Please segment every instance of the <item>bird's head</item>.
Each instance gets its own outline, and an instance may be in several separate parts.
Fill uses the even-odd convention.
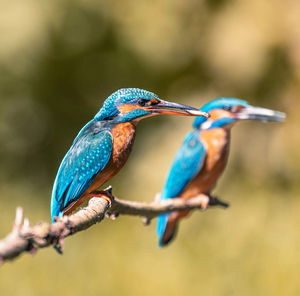
[[[280,122],[284,121],[286,117],[285,113],[280,112],[264,108],[249,105],[246,101],[234,98],[217,98],[204,105],[201,109],[202,111],[207,112],[210,116],[209,120],[203,118],[197,117],[194,122],[193,127],[196,128],[209,129],[209,128],[230,126],[234,123],[241,120],[250,120],[269,121]]]
[[[128,88],[124,89],[121,89],[115,92],[105,100],[103,106],[96,115],[94,119],[101,120],[114,120],[117,122],[122,122],[135,121],[147,117],[160,114],[185,115],[186,116],[201,116],[208,117],[208,114],[198,109],[175,103],[162,100],[156,95],[153,93],[145,90],[134,88]]]

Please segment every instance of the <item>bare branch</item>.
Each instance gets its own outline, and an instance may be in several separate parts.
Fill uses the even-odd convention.
[[[64,245],[64,239],[70,235],[86,229],[96,223],[101,222],[105,214],[114,220],[119,214],[139,216],[143,217],[144,222],[146,225],[150,223],[151,219],[163,213],[183,210],[204,209],[209,205],[213,207],[217,205],[227,207],[228,205],[214,197],[206,195],[200,195],[194,198],[188,200],[184,200],[179,198],[170,199],[160,202],[156,201],[151,203],[121,200],[111,195],[111,188],[106,191],[100,191],[105,195],[111,198],[111,205],[108,200],[100,197],[95,197],[90,199],[88,206],[69,216],[65,216],[61,219],[52,224],[42,222],[34,226],[31,226],[28,219],[24,220],[23,209],[17,208],[15,221],[12,232],[0,241],[0,265],[3,261],[14,259],[24,252],[36,253],[38,249],[53,245],[59,253]]]

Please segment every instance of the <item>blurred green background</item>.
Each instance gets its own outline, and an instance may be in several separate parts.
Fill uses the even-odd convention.
[[[245,99],[254,104],[287,112],[288,120],[285,124],[242,123],[234,128],[229,164],[215,191],[218,196],[232,204],[228,210],[215,208],[202,213],[197,211],[181,224],[179,234],[174,243],[164,249],[158,249],[155,233],[155,223],[145,228],[139,218],[122,216],[113,222],[109,220],[66,240],[65,255],[59,256],[50,248],[41,251],[35,256],[24,255],[13,263],[7,263],[0,268],[0,295],[207,295],[300,295],[300,198],[299,101],[300,80],[300,1],[171,0],[151,1],[138,0],[116,1],[74,0],[24,0],[6,1],[0,0],[0,209],[0,236],[4,237],[11,229],[16,206],[22,206],[32,223],[49,220],[49,207],[52,185],[59,163],[82,125],[92,118],[108,95],[120,87],[137,87],[151,90],[163,98],[199,107],[216,96],[232,96]],[[152,201],[156,192],[160,191],[172,159],[186,132],[190,130],[193,118],[162,116],[142,121],[139,126],[133,154],[124,169],[111,183],[117,196],[126,199]]]

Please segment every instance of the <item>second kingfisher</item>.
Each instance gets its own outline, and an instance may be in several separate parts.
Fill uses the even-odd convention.
[[[197,117],[194,122],[193,126],[194,130],[187,134],[175,157],[161,195],[162,200],[170,198],[180,197],[187,200],[200,194],[205,194],[209,195],[221,173],[223,172],[228,158],[231,127],[237,122],[244,120],[277,121],[277,122],[284,121],[285,117],[284,113],[249,105],[246,101],[233,98],[218,98],[204,105],[201,110],[210,114],[210,119]],[[159,246],[163,246],[169,243],[173,237],[180,219],[188,214],[188,211],[181,211],[168,214],[163,214],[158,217],[157,228],[157,234],[159,238]],[[208,202],[208,198],[203,203],[202,208],[206,208]]]

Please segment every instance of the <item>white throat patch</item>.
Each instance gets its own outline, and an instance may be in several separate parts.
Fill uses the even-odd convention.
[[[212,120],[208,120],[206,121],[201,125],[201,129],[206,130],[210,128],[213,122]]]

